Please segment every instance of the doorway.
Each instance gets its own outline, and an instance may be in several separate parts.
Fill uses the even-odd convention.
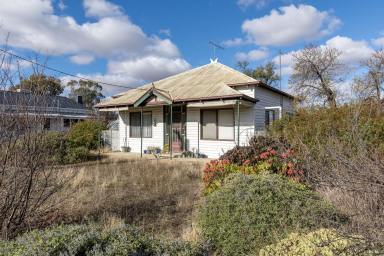
[[[164,147],[168,146],[169,149],[172,148],[172,152],[177,153],[183,152],[186,148],[185,144],[186,140],[186,128],[185,124],[186,116],[186,109],[185,105],[178,105],[174,106],[164,106],[164,118],[165,122],[164,133]],[[171,115],[172,117],[172,131],[171,128]],[[170,140],[172,136],[172,142]],[[172,116],[171,113],[171,108],[172,110]]]

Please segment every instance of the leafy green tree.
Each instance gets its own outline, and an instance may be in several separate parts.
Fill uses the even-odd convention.
[[[247,61],[238,61],[237,66],[241,71],[242,72],[247,75],[263,82],[268,85],[272,86],[276,85],[280,78],[280,77],[276,72],[276,68],[274,63],[272,62],[268,62],[267,64],[259,66],[254,69],[250,68],[249,66],[249,62]]]
[[[60,80],[52,76],[47,76],[43,74],[33,74],[26,79],[21,79],[20,83],[16,85],[11,87],[10,90],[16,91],[18,89],[22,89],[30,91],[33,93],[54,96],[61,95],[59,94],[63,93],[64,88],[62,85]]]
[[[99,103],[101,99],[105,97],[101,92],[103,87],[96,82],[95,82],[87,80],[72,80],[66,85],[70,87],[71,91],[69,95],[69,97],[76,100],[77,96],[82,96],[83,104],[88,108],[92,108],[95,104]]]

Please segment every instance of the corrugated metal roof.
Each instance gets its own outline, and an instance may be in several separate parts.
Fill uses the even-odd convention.
[[[154,86],[156,89],[164,91],[168,93],[173,101],[180,101],[192,99],[198,99],[211,98],[225,96],[241,96],[242,94],[238,91],[228,86],[228,84],[241,83],[255,82],[258,81],[242,73],[220,63],[211,63],[206,65],[186,71],[146,85],[130,90],[125,93],[113,98],[100,103],[95,106],[100,108],[105,107],[131,105],[134,103],[149,90]]]
[[[59,96],[50,96],[36,95],[29,92],[17,92],[0,90],[0,105],[23,105],[33,107],[57,107],[61,108],[80,109],[85,109],[83,105],[71,99],[65,97]]]

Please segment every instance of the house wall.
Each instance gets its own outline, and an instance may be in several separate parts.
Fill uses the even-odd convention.
[[[273,107],[282,105],[282,114],[289,113],[293,113],[293,103],[292,99],[269,90],[262,87],[256,86],[240,86],[235,89],[251,97],[257,98],[259,100],[255,106],[254,113],[255,117],[254,122],[256,132],[265,131],[265,111],[266,107]]]
[[[163,107],[156,107],[152,108],[145,108],[144,111],[152,111],[152,138],[143,138],[143,150],[147,149],[150,146],[154,146],[158,147],[163,148],[163,126],[164,128],[163,121]],[[119,111],[119,119],[120,147],[127,146],[131,147],[131,152],[140,152],[141,144],[141,138],[130,138],[129,133],[129,111]],[[154,126],[154,120],[156,120],[156,126]]]
[[[64,131],[63,122],[63,118],[50,118],[50,130],[53,131]]]
[[[204,140],[200,139],[200,114],[201,108],[187,108],[187,124],[186,122],[187,146],[188,150],[197,152],[199,148],[200,153],[205,155],[210,158],[217,158],[224,153],[229,150],[233,148],[237,144],[238,128],[238,123],[236,115],[236,107],[235,110],[235,141],[211,140]],[[254,111],[252,107],[240,107],[240,145],[246,145],[251,137],[253,136],[254,127],[253,124],[253,117]]]
[[[287,97],[260,87],[250,86],[236,87],[236,89],[249,96],[260,100],[252,107],[240,106],[240,146],[247,145],[250,138],[256,133],[262,132],[265,128],[265,108],[283,105],[282,109],[283,114],[287,112],[293,113],[293,107],[292,100]],[[198,152],[197,151],[199,147],[200,153],[204,154],[210,158],[216,158],[237,145],[238,125],[238,121],[235,114],[235,141],[209,140],[204,140],[200,139],[200,112],[201,108],[193,108],[187,107],[186,128],[186,140],[187,150]],[[157,121],[157,125],[152,127],[152,138],[143,138],[143,150],[150,146],[155,146],[163,148],[164,141],[163,107],[150,107],[143,111],[152,111],[152,119]],[[129,111],[120,111],[119,118],[120,147],[125,146],[131,147],[132,152],[140,152],[140,138],[129,138]],[[234,111],[236,115],[236,106],[234,106]]]

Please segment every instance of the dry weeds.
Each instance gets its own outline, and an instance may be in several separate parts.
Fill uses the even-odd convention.
[[[70,167],[78,173],[73,179],[69,188],[57,199],[67,198],[64,202],[57,221],[67,223],[79,223],[89,221],[103,222],[106,228],[115,226],[123,222],[138,226],[146,232],[171,238],[190,237],[189,233],[194,230],[192,220],[194,208],[200,198],[202,169],[205,162],[194,160],[170,160],[128,159],[120,160],[110,157],[105,160],[92,162],[85,165]]]

